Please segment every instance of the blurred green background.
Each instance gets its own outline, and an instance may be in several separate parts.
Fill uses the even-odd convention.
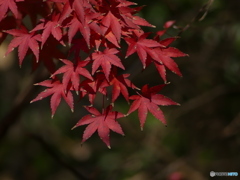
[[[161,93],[180,103],[181,107],[162,107],[168,122],[167,128],[149,113],[143,132],[140,128],[136,112],[125,118],[120,119],[126,137],[111,132],[111,151],[106,147],[96,134],[81,146],[81,137],[85,126],[70,131],[80,117],[86,113],[81,106],[87,102],[83,100],[75,105],[75,112],[71,113],[66,104],[62,103],[58,109],[54,118],[50,118],[49,98],[29,105],[29,101],[35,97],[43,88],[31,86],[39,79],[30,80],[31,68],[27,61],[23,62],[23,67],[19,69],[16,56],[12,52],[8,59],[1,59],[0,68],[0,123],[7,118],[17,117],[0,142],[0,180],[78,180],[82,174],[84,179],[117,180],[160,180],[164,179],[175,180],[199,180],[212,179],[209,175],[210,171],[221,172],[240,172],[240,110],[239,106],[240,98],[240,24],[239,17],[240,1],[215,0],[211,6],[207,15],[202,21],[193,22],[190,26],[173,45],[189,55],[189,57],[176,59],[183,75],[182,79],[171,72],[166,73],[170,84],[164,88]],[[147,1],[139,0],[137,5],[146,5],[139,15],[143,17],[152,24],[157,25],[156,29],[144,29],[148,31],[154,31],[161,30],[164,23],[169,20],[176,20],[176,27],[181,28],[188,24],[198,13],[200,8],[209,1],[195,0],[169,0]],[[133,82],[137,85],[148,83],[152,86],[162,82],[156,70],[150,66],[147,70],[133,77]],[[129,105],[122,99],[115,104],[115,108],[124,113],[128,111]],[[179,29],[172,29],[169,33],[173,36],[178,34]],[[217,179],[238,179],[233,177],[217,177]],[[34,93],[28,96],[28,89],[34,88]],[[6,48],[3,44],[0,48],[2,55]],[[22,97],[27,99],[18,107]]]

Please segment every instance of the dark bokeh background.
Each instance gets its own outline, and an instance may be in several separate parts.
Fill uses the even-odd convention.
[[[136,112],[126,118],[120,120],[126,136],[124,137],[111,132],[111,141],[112,149],[108,150],[96,134],[81,146],[80,142],[84,126],[71,131],[70,129],[85,112],[81,106],[86,102],[82,101],[76,104],[75,111],[73,115],[65,103],[61,104],[54,118],[50,118],[49,98],[29,105],[29,101],[35,97],[42,89],[31,86],[42,78],[31,79],[31,65],[26,60],[19,71],[16,55],[12,53],[5,59],[0,58],[0,121],[8,118],[11,125],[5,135],[1,137],[0,146],[0,180],[77,180],[82,175],[96,179],[107,180],[159,180],[163,179],[176,180],[182,179],[191,180],[200,180],[211,179],[209,175],[210,171],[223,172],[240,172],[240,136],[239,132],[240,124],[240,113],[239,109],[240,95],[240,24],[239,17],[240,1],[215,0],[212,4],[206,17],[201,21],[192,22],[190,28],[181,33],[181,37],[173,45],[189,55],[189,58],[180,58],[176,59],[183,74],[182,78],[168,71],[167,77],[171,83],[161,92],[165,95],[180,103],[181,107],[163,107],[168,123],[167,128],[153,117],[149,115],[143,131],[140,131],[138,119]],[[138,1],[139,5],[147,5],[139,15],[158,27],[152,31],[160,30],[164,22],[170,20],[175,20],[178,28],[184,27],[192,21],[206,1],[198,0],[173,0],[145,1]],[[133,82],[139,86],[147,82],[152,86],[162,82],[154,68],[150,67],[145,71],[133,77]],[[123,99],[116,104],[116,108],[125,114],[129,107]],[[179,29],[174,29],[169,32],[173,36],[179,34]],[[0,46],[1,54],[6,51],[4,44]],[[216,177],[220,179],[237,179],[233,177]],[[33,88],[35,93],[27,94]],[[35,77],[38,72],[32,73]]]

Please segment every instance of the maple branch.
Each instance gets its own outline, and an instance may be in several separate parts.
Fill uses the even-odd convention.
[[[77,170],[72,166],[66,162],[61,158],[64,155],[60,155],[53,150],[54,148],[41,137],[38,135],[32,133],[28,133],[27,135],[32,138],[39,143],[46,152],[58,163],[63,167],[70,171],[73,174],[80,180],[89,180],[92,178],[88,178]]]
[[[201,7],[195,17],[187,24],[182,28],[177,26],[173,26],[177,29],[181,29],[178,34],[178,36],[179,36],[190,27],[191,27],[191,26],[194,22],[201,21],[204,19],[209,11],[210,6],[211,6],[214,1],[215,0],[209,0],[208,2]]]

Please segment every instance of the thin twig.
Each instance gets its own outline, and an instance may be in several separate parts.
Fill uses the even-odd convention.
[[[179,36],[191,26],[194,22],[201,21],[206,17],[207,13],[208,13],[211,6],[214,1],[215,0],[209,0],[208,2],[201,7],[195,17],[187,24],[182,28],[175,26],[173,26],[177,29],[181,29],[178,34],[178,36]]]

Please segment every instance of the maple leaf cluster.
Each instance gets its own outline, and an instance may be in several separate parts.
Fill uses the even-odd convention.
[[[142,30],[141,26],[155,27],[144,19],[136,15],[143,7],[136,7],[136,3],[124,0],[7,0],[0,0],[0,42],[1,44],[9,33],[13,38],[8,47],[6,55],[15,49],[13,48],[18,48],[18,57],[20,67],[28,54],[33,54],[33,70],[37,69],[42,63],[50,73],[49,79],[36,84],[47,88],[39,94],[31,102],[37,101],[47,97],[51,96],[50,105],[53,117],[62,99],[66,102],[72,111],[74,110],[74,102],[73,93],[75,92],[81,98],[86,97],[89,101],[89,105],[85,107],[89,114],[81,118],[73,128],[84,125],[88,125],[83,134],[82,142],[86,141],[90,136],[97,131],[99,136],[106,145],[110,148],[109,134],[111,130],[117,133],[124,135],[123,131],[117,119],[124,117],[137,110],[141,128],[143,128],[148,112],[148,111],[164,124],[166,123],[163,113],[158,106],[179,105],[167,97],[157,93],[167,84],[166,68],[180,76],[182,75],[177,65],[172,58],[187,56],[185,54],[170,45],[177,37],[170,37],[162,40],[162,36],[175,21],[168,21],[164,26],[164,30],[157,32],[154,38],[148,38],[151,33],[147,33]],[[141,88],[134,85],[129,78],[130,74],[124,73],[126,69],[122,60],[127,58],[134,53],[137,54],[144,70],[151,64],[155,66],[164,84],[151,87],[145,85]],[[131,102],[129,111],[125,115],[117,111],[113,111],[114,104],[121,94],[129,104]],[[97,93],[110,99],[109,105],[103,108],[101,113],[94,107],[94,103]],[[26,16],[30,19],[31,25],[27,26],[24,24]],[[123,44],[122,42],[126,43],[128,48],[125,53],[122,48]],[[129,90],[130,88],[136,95],[130,95]],[[54,60],[58,59],[57,64]]]

